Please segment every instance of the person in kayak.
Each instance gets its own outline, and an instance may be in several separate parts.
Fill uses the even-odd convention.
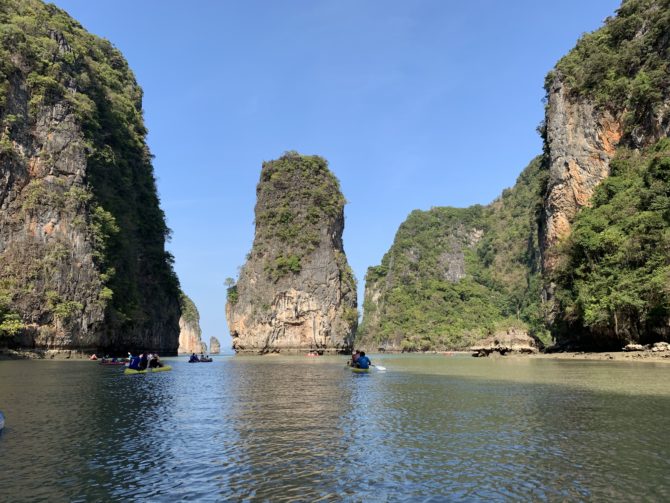
[[[140,370],[139,366],[140,362],[140,357],[138,356],[131,356],[128,368],[134,370]]]
[[[142,353],[140,356],[139,368],[140,370],[144,370],[147,368],[148,364],[148,358],[146,353]]]
[[[356,362],[356,366],[361,369],[368,369],[371,364],[371,360],[366,356],[364,351],[361,351],[359,357]]]
[[[192,353],[191,357],[189,359],[189,363],[198,362],[199,362],[199,360],[195,353]]]
[[[352,354],[352,358],[350,363],[348,364],[353,367],[357,367],[357,363],[359,358],[360,358],[360,350],[359,352],[358,350],[353,353]]]
[[[151,368],[158,368],[163,366],[162,362],[161,362],[158,354],[154,353],[150,354],[149,358],[148,367]]]

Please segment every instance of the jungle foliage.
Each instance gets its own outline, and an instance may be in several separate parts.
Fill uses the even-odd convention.
[[[319,156],[310,156],[291,151],[276,160],[264,163],[258,188],[258,200],[256,208],[256,237],[255,252],[263,254],[264,268],[269,277],[275,281],[289,274],[298,274],[302,270],[304,258],[316,249],[330,234],[324,224],[343,219],[343,211],[345,200],[340,189],[339,182],[329,169],[327,161]],[[280,243],[280,248],[266,249],[265,243]]]
[[[663,111],[661,106],[668,97],[670,83],[670,0],[627,0],[622,3],[615,16],[607,19],[604,26],[596,31],[583,35],[574,49],[559,61],[554,71],[548,74],[545,87],[549,90],[557,75],[573,95],[590,99],[600,106],[606,107],[616,112],[626,111],[625,126],[628,133],[635,134],[635,128],[659,119],[668,121],[667,113]]]
[[[619,348],[630,342],[650,343],[669,336],[667,321],[670,317],[670,139],[665,138],[643,151],[620,149],[611,163],[611,174],[596,190],[592,200],[592,207],[582,209],[575,220],[572,233],[562,245],[562,260],[555,272],[556,292],[566,330],[582,335],[577,344]]]
[[[479,338],[495,331],[516,328],[529,329],[541,336],[546,336],[543,326],[540,300],[539,255],[537,237],[537,221],[542,201],[542,191],[546,176],[539,157],[531,163],[520,176],[515,187],[504,191],[501,197],[488,206],[461,208],[438,207],[427,211],[413,211],[398,230],[393,245],[379,266],[369,268],[366,277],[366,293],[363,323],[359,331],[359,339],[362,344],[399,347],[407,351],[462,348]]]

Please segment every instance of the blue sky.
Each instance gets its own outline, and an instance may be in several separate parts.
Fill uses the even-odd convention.
[[[619,0],[458,0],[192,0],[58,0],[54,2],[82,23],[86,29],[109,40],[123,52],[144,91],[145,116],[162,205],[174,234],[170,246],[183,289],[199,307],[204,341],[215,335],[226,349],[231,343],[225,321],[225,277],[235,277],[252,244],[255,192],[262,161],[275,159],[288,149],[326,157],[348,201],[343,245],[358,280],[361,305],[366,267],[378,264],[392,243],[397,228],[413,209],[488,203],[514,182],[518,174],[542,148],[535,129],[543,117],[543,78],[561,56],[571,49],[581,34],[596,29],[619,6]]]

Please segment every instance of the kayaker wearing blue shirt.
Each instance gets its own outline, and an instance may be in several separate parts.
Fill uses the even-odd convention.
[[[139,365],[140,361],[140,357],[138,356],[131,356],[131,357],[128,368],[134,370],[140,370]]]
[[[361,369],[368,369],[371,364],[371,360],[367,357],[364,351],[361,351],[359,358],[357,360],[357,367]]]

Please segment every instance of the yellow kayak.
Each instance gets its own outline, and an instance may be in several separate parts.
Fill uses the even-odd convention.
[[[368,373],[370,372],[370,368],[365,369],[353,367],[349,367],[353,372],[358,373]]]
[[[124,370],[124,374],[130,375],[135,374],[143,374],[157,372],[161,372],[168,371],[172,370],[172,366],[167,365],[166,366],[154,368],[148,368],[144,370],[136,370],[127,368]]]

